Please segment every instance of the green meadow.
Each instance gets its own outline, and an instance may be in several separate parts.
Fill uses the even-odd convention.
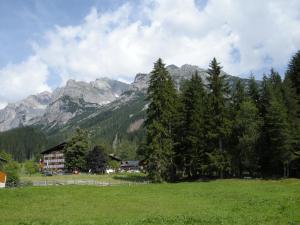
[[[121,185],[104,187],[71,185],[65,186],[29,187],[6,189],[0,190],[0,225],[7,225],[14,224],[25,225],[29,224],[44,225],[73,225],[121,224],[136,225],[151,224],[156,225],[175,224],[203,224],[226,225],[295,225],[300,224],[300,180],[295,179],[270,181],[262,180],[232,180],[220,180],[204,182],[190,182],[173,184]]]

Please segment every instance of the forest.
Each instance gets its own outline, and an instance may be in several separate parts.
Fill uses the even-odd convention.
[[[173,181],[182,179],[239,177],[261,177],[268,178],[300,176],[300,60],[300,50],[290,60],[284,79],[272,68],[269,73],[264,75],[261,82],[257,82],[252,74],[246,86],[239,80],[234,87],[230,88],[226,76],[222,71],[221,65],[214,57],[209,66],[208,77],[205,82],[196,72],[190,80],[184,81],[178,92],[161,59],[156,60],[150,76],[148,95],[149,106],[147,110],[147,118],[145,123],[146,133],[144,144],[140,146],[138,153],[146,159],[149,176],[154,182]]]

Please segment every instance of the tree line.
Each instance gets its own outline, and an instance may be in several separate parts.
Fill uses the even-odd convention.
[[[138,151],[147,161],[147,169],[150,179],[156,182],[177,180],[186,178],[190,179],[202,177],[279,177],[300,176],[300,50],[291,59],[283,80],[273,68],[259,83],[252,74],[245,85],[240,79],[235,85],[229,87],[226,74],[222,72],[222,68],[214,57],[209,66],[207,79],[203,81],[197,72],[190,79],[182,83],[178,92],[172,79],[161,59],[156,60],[150,76],[147,98],[149,102],[145,124],[146,132],[146,138],[145,142]]]

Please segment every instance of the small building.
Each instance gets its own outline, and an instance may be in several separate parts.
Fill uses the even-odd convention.
[[[5,188],[6,181],[7,177],[7,174],[1,171],[0,172],[0,188]]]
[[[4,188],[6,183],[7,175],[7,174],[1,171],[0,172],[0,188]],[[0,163],[5,163],[8,162],[4,159],[0,157]]]
[[[122,161],[120,167],[121,170],[128,171],[138,171],[140,170],[139,161],[135,160],[130,160],[128,161]]]
[[[42,152],[41,153],[43,156],[42,162],[43,168],[44,171],[48,171],[55,172],[63,171],[65,168],[64,148],[66,146],[66,142],[62,143],[53,147]]]

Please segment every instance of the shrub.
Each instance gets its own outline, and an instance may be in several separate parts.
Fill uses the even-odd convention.
[[[8,187],[14,187],[18,186],[20,182],[19,175],[19,170],[20,168],[18,163],[14,161],[10,161],[5,165],[4,170],[7,175],[7,181],[6,183]]]

